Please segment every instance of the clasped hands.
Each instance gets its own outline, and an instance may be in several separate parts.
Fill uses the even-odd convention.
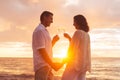
[[[52,68],[56,71],[57,71],[62,67],[63,67],[64,64],[68,62],[67,59],[68,58],[64,58],[61,63],[59,62],[57,62],[52,64]]]
[[[64,64],[57,62],[55,63],[53,63],[52,68],[56,71],[58,71]]]

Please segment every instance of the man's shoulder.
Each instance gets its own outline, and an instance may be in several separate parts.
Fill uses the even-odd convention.
[[[34,30],[34,32],[40,32],[44,31],[44,27],[43,29],[41,25],[38,25]]]

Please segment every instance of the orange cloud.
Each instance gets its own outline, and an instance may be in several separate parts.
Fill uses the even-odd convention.
[[[39,23],[39,17],[42,11],[47,10],[49,10],[54,13],[54,22],[49,29],[52,34],[55,34],[55,32],[57,29],[57,27],[61,27],[61,26],[67,29],[66,31],[71,32],[73,32],[74,27],[73,26],[73,16],[77,14],[82,14],[86,17],[91,28],[100,27],[100,28],[109,27],[114,25],[118,25],[120,22],[120,1],[118,0],[109,0],[102,1],[98,0],[90,1],[86,0],[82,1],[78,0],[55,0],[51,1],[45,0],[0,0],[0,11],[1,11],[0,15],[0,19],[4,22],[0,21],[0,27],[3,28],[0,33],[4,35],[7,34],[9,34],[9,31],[12,32],[12,29],[10,27],[11,25],[15,25],[17,29],[24,29],[24,31],[30,31],[29,37],[31,36],[33,30]],[[5,23],[11,23],[7,26],[5,24]],[[4,29],[9,29],[8,28],[8,27],[10,28],[8,31]],[[4,27],[5,25],[5,28]],[[3,30],[5,31],[2,31]]]

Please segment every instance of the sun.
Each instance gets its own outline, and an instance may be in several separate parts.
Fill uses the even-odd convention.
[[[61,58],[65,58],[66,56],[67,51],[63,49],[60,51],[62,53],[58,56]]]
[[[67,56],[67,52],[66,49],[63,49],[59,50],[59,53],[54,55],[54,57],[59,58],[65,58]]]
[[[62,59],[67,57],[67,52],[69,47],[69,41],[67,41],[66,39],[63,38],[61,38],[60,41],[55,44],[55,46],[52,49],[53,50],[53,58],[62,58]],[[66,41],[65,40],[66,40]]]

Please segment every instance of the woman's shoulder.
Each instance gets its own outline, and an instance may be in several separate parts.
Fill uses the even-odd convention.
[[[83,35],[88,33],[82,30],[77,30],[77,32],[76,30],[74,34],[80,34]]]
[[[84,37],[89,37],[89,36],[88,32],[86,32],[82,30],[79,30],[75,31],[74,35],[76,35]]]

